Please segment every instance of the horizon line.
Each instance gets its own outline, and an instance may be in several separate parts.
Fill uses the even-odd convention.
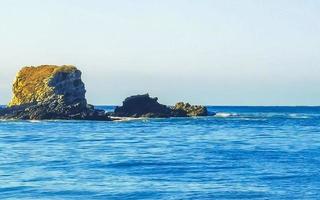
[[[320,107],[320,105],[212,105],[198,104],[194,104],[196,105],[200,105],[208,107]],[[93,104],[89,103],[90,105],[97,106],[121,106],[121,104]],[[168,104],[164,104],[163,105],[169,106],[173,106],[175,105]],[[7,106],[7,104],[0,104],[0,106]]]

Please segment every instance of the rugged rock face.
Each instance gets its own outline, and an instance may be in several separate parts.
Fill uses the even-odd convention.
[[[85,107],[87,103],[85,97],[85,89],[84,84],[81,79],[81,73],[76,67],[72,66],[61,66],[47,65],[43,65],[38,67],[24,67],[17,75],[15,81],[13,85],[13,97],[8,106],[14,106],[26,104],[42,102],[55,100],[59,100],[65,104],[70,105],[75,103],[79,103]]]
[[[182,116],[207,116],[208,114],[207,108],[203,106],[191,105],[188,103],[179,102],[172,109],[175,114],[176,112],[179,117],[179,115]]]
[[[171,115],[171,109],[168,107],[164,105],[158,103],[158,98],[151,98],[148,93],[143,95],[137,95],[126,98],[122,106],[116,108],[114,112],[114,116],[121,117],[136,117],[134,118],[142,117],[159,118],[163,118],[170,117]]]
[[[13,97],[7,108],[0,110],[0,118],[5,119],[34,119],[38,120],[45,119],[71,119],[94,120],[110,120],[102,110],[97,110],[92,106],[87,104],[85,97],[86,90],[84,84],[81,79],[81,73],[75,66],[65,66],[44,65],[37,67],[25,67],[19,72],[13,85]]]

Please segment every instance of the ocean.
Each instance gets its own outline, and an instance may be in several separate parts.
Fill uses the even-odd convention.
[[[142,119],[108,122],[82,121],[0,121],[0,199],[115,199],[120,200],[143,199],[169,200],[182,199],[276,199],[320,199],[320,107],[209,107],[209,111],[217,112],[217,116],[190,118],[151,119]],[[108,110],[112,110],[112,106],[99,107]]]

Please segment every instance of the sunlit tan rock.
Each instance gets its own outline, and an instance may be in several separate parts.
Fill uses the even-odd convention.
[[[205,106],[193,105],[188,104],[190,103],[179,102],[174,106],[173,110],[175,111],[179,111],[180,113],[184,113],[188,116],[207,116],[208,114],[207,108]]]
[[[23,67],[17,75],[13,85],[13,97],[8,106],[13,106],[32,103],[48,101],[54,99],[59,99],[67,104],[71,104],[77,102],[86,105],[85,94],[85,88],[83,83],[81,79],[81,73],[76,67],[64,65],[65,66],[45,65],[35,67]]]

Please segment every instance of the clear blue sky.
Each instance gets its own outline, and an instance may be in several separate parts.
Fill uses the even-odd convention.
[[[15,74],[22,66],[46,64],[74,64],[82,71],[87,90],[87,97],[90,103],[99,104],[119,104],[128,95],[148,92],[152,95],[159,97],[160,102],[170,104],[183,100],[198,104],[225,105],[320,105],[320,1],[310,0],[102,0],[0,0],[0,104],[6,104],[11,96],[11,87]]]

